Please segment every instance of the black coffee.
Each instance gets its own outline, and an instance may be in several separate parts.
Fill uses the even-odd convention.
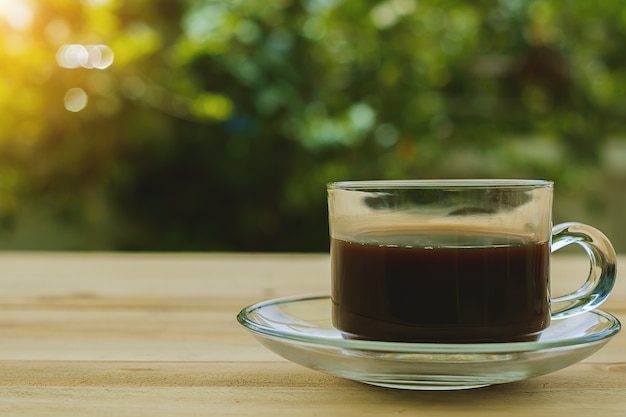
[[[506,236],[484,236],[478,242],[475,235],[469,236],[466,244],[458,235],[430,233],[423,235],[403,231],[401,235],[370,234],[357,237],[361,241],[375,243],[359,243],[331,239],[333,324],[348,337],[389,341],[466,342],[527,340],[549,325],[549,246],[548,242],[528,243]]]

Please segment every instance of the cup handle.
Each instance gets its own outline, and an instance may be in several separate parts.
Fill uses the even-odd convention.
[[[616,252],[607,237],[600,231],[588,225],[574,222],[555,225],[552,230],[552,236],[551,253],[574,243],[582,247],[590,257],[590,271],[585,283],[577,290],[569,294],[551,299],[552,307],[551,318],[569,317],[595,308],[603,302],[609,295],[614,285],[616,277]],[[559,304],[558,308],[555,304]]]

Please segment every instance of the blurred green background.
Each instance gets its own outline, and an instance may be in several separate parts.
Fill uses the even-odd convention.
[[[554,222],[581,220],[604,230],[620,252],[626,252],[626,11],[621,0],[541,0],[382,0],[0,0],[0,249],[188,251],[327,251],[326,183],[333,180],[362,179],[506,177],[554,179],[556,186]]]

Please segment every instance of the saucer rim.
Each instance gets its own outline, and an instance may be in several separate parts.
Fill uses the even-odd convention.
[[[331,299],[329,294],[311,294],[307,295],[298,295],[269,299],[252,304],[242,309],[237,315],[237,321],[244,327],[250,331],[261,336],[320,346],[328,346],[351,349],[374,351],[422,353],[500,353],[527,352],[596,343],[609,339],[621,331],[621,322],[612,314],[597,308],[591,310],[583,311],[576,315],[553,319],[551,324],[571,320],[580,315],[590,314],[602,317],[610,323],[608,327],[586,335],[571,338],[565,337],[549,341],[488,342],[482,343],[443,343],[421,342],[404,342],[345,339],[334,339],[322,336],[307,335],[297,331],[288,332],[261,324],[251,318],[251,314],[261,309],[277,305],[315,301],[323,299]]]

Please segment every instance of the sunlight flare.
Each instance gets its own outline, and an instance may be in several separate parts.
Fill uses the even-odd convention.
[[[10,27],[16,30],[26,30],[30,28],[34,19],[34,12],[32,4],[30,2],[22,0],[0,0],[0,21],[4,21]]]

